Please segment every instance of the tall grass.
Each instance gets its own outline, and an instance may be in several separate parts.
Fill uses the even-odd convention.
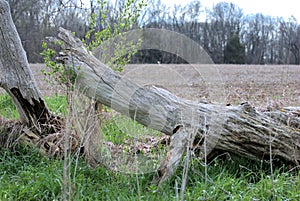
[[[201,162],[194,159],[190,168],[185,191],[185,200],[201,200],[205,197],[209,200],[273,200],[272,185],[269,177],[269,169],[267,165],[245,159],[240,159],[234,162],[218,160],[208,166],[208,173],[209,177],[208,184],[205,186],[205,181],[204,168]],[[0,147],[0,200],[62,200],[62,161],[58,159],[44,157],[36,150],[29,147],[19,147],[11,151]],[[152,179],[154,173],[144,174],[138,175],[139,183],[139,187],[137,186],[136,175],[110,171],[100,166],[94,169],[89,167],[83,158],[80,158],[78,163],[76,176],[73,185],[73,200],[176,200],[176,182],[179,189],[182,182],[181,174],[184,167],[180,166],[171,180],[164,184],[159,189],[151,183]],[[299,200],[300,179],[299,174],[290,172],[286,166],[282,166],[274,171],[274,188],[277,200]],[[72,167],[74,167],[74,161],[72,161]],[[75,170],[71,168],[73,174]]]

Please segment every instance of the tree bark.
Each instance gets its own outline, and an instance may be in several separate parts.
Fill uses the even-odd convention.
[[[197,103],[178,97],[166,90],[155,86],[140,86],[120,76],[88,52],[80,40],[75,38],[70,32],[61,28],[59,36],[64,43],[64,54],[62,58],[66,67],[71,68],[77,73],[76,83],[85,94],[144,125],[171,136],[171,143],[167,154],[159,169],[159,181],[163,181],[170,177],[180,161],[185,151],[193,147],[198,147],[206,158],[212,156],[218,151],[233,153],[259,160],[264,159],[276,158],[299,165],[300,159],[300,108],[286,108],[280,111],[268,112],[259,112],[247,103],[236,106],[228,106],[204,103]],[[41,135],[49,127],[45,126],[52,117],[41,96],[31,72],[19,37],[10,15],[8,2],[0,0],[0,69],[1,77],[0,84],[12,97],[20,115],[21,121]]]
[[[281,111],[269,112],[258,112],[246,102],[238,106],[228,106],[204,103],[198,103],[183,99],[176,96],[164,89],[153,86],[140,86],[120,76],[88,52],[79,39],[74,38],[70,31],[60,28],[59,33],[59,38],[65,43],[64,52],[65,55],[61,58],[66,66],[73,69],[77,74],[77,84],[87,96],[93,98],[102,103],[148,127],[150,127],[171,136],[171,142],[169,150],[159,169],[160,181],[163,181],[170,177],[180,161],[184,153],[188,148],[196,146],[208,157],[213,156],[216,151],[228,152],[258,160],[265,159],[276,158],[296,164],[300,163],[300,112],[299,108],[287,109]]]
[[[43,126],[51,119],[51,115],[46,106],[42,98],[28,63],[27,58],[15,26],[12,19],[8,2],[0,0],[0,86],[11,96],[18,111],[22,123],[23,123],[33,130],[40,134],[45,132],[46,127],[49,133],[49,127]]]

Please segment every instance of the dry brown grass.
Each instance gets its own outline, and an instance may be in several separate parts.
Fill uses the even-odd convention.
[[[156,82],[181,97],[193,100],[199,100],[204,98],[209,101],[236,104],[247,101],[256,106],[275,104],[282,106],[293,106],[300,105],[300,66],[284,65],[172,65],[130,65],[125,68],[125,76],[134,80],[140,83]],[[208,81],[215,82],[222,87],[215,92],[211,91],[208,87]],[[221,93],[226,96],[219,96],[221,99],[215,99],[210,95],[214,93]],[[165,68],[165,70],[158,72],[157,68]],[[209,74],[209,78],[203,76]],[[151,76],[151,70],[153,75]]]

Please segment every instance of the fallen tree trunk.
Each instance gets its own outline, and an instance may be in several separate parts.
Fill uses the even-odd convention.
[[[169,150],[159,169],[160,181],[167,179],[176,168],[186,150],[190,147],[197,146],[206,157],[213,156],[216,151],[230,152],[258,160],[276,158],[296,164],[300,163],[300,113],[299,108],[287,109],[279,111],[261,113],[246,103],[236,106],[228,106],[194,102],[180,98],[164,89],[153,86],[140,86],[122,77],[99,61],[85,49],[84,45],[67,30],[60,29],[59,37],[65,42],[64,59],[65,64],[77,73],[77,84],[86,95],[147,126],[171,136],[171,142]],[[29,129],[20,128],[20,132],[28,133],[31,137],[31,130],[40,135],[55,132],[52,127],[48,127],[49,121],[55,120],[48,110],[39,92],[29,67],[26,57],[16,30],[11,18],[7,1],[0,0],[0,69],[1,77],[0,84],[12,97],[20,115],[21,120]],[[33,135],[37,142],[41,140],[38,136]],[[6,140],[1,137],[0,141]]]
[[[169,177],[177,166],[187,147],[198,146],[207,157],[214,154],[216,150],[220,150],[224,152],[229,152],[259,160],[264,159],[276,158],[296,164],[300,163],[300,130],[299,126],[300,118],[300,111],[296,108],[293,110],[260,113],[247,103],[244,103],[238,106],[227,106],[214,104],[198,103],[183,99],[178,97],[164,89],[153,86],[140,86],[124,78],[117,74],[87,51],[82,43],[71,34],[71,32],[61,28],[59,31],[59,38],[65,43],[64,56],[61,58],[66,66],[73,69],[77,74],[77,83],[83,93],[87,95],[146,126],[162,132],[171,136],[171,142],[169,150],[165,159],[162,163],[159,170],[160,176],[160,180],[163,181]]]

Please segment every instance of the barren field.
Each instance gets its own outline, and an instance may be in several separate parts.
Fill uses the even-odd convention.
[[[246,101],[260,109],[289,106],[300,106],[300,66],[294,65],[197,65],[149,64],[143,64],[141,65],[128,65],[122,73],[123,77],[134,81],[142,85],[157,85],[167,89],[173,93],[181,97],[196,101],[203,101],[216,102],[224,104],[239,104]],[[58,87],[52,86],[45,82],[40,70],[46,67],[42,64],[31,64],[31,68],[43,95],[51,95],[55,93],[60,93]]]

